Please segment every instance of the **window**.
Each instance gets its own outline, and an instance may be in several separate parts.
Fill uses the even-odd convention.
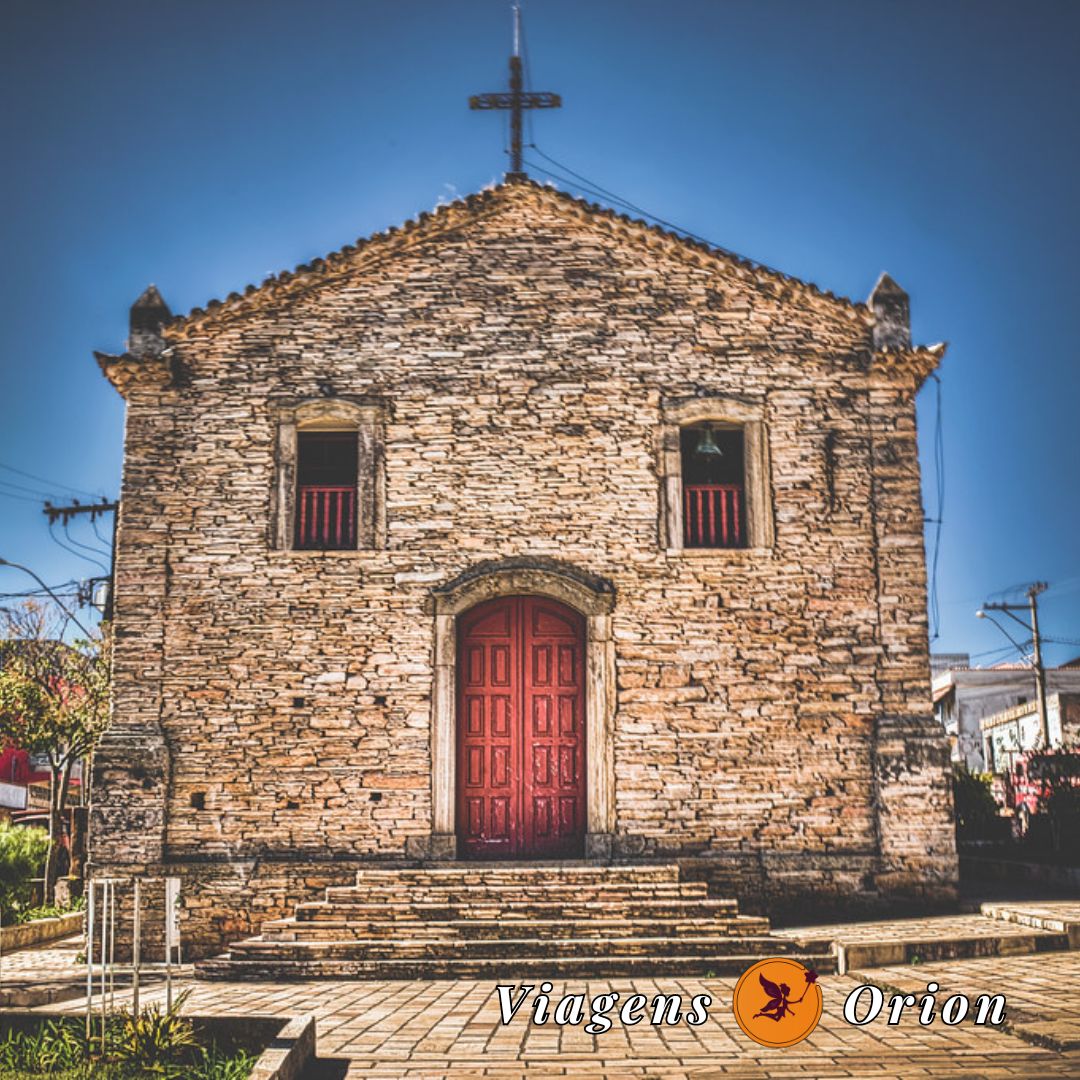
[[[680,446],[683,504],[683,546],[687,548],[730,548],[746,546],[745,461],[743,432],[741,427],[704,422],[680,428]]]
[[[383,546],[385,537],[384,478],[381,407],[376,403],[334,397],[276,405],[277,441],[269,533],[271,546],[280,550],[319,551],[371,550]]]
[[[294,517],[294,548],[301,550],[344,550],[356,547],[358,438],[355,430],[340,431],[298,431],[296,462],[297,486]]]
[[[668,551],[771,548],[774,539],[769,474],[769,454],[763,402],[750,399],[695,396],[663,403],[659,442],[659,462],[662,485],[661,542]]]

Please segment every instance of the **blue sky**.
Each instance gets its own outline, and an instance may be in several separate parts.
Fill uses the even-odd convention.
[[[1075,341],[1080,235],[1080,74],[1080,4],[856,0],[526,0],[526,39],[533,87],[562,93],[564,109],[536,114],[533,139],[547,154],[627,200],[728,248],[861,300],[885,268],[911,293],[916,340],[951,342],[942,375],[946,486],[938,580],[941,617],[935,650],[990,651],[1008,642],[972,614],[988,594],[1038,577],[1052,584],[1041,605],[1045,635],[1080,642],[1080,508],[1075,481],[1080,372]],[[121,459],[123,404],[96,369],[90,350],[122,348],[128,307],[148,282],[156,282],[174,311],[184,311],[487,184],[504,171],[502,118],[467,110],[467,95],[503,86],[509,42],[507,0],[307,0],[139,1],[7,0],[0,44],[0,128],[5,164],[0,174],[0,297],[0,406],[0,556],[29,564],[52,585],[101,572],[51,541],[36,494],[116,493]],[[935,409],[931,385],[920,396],[926,504],[936,514],[931,455]],[[0,567],[0,593],[22,590],[28,580]],[[1080,644],[1050,646],[1051,661],[1080,654]],[[76,541],[99,544],[84,524],[71,529]]]

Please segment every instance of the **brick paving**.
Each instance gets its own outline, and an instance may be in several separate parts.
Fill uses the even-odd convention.
[[[616,1025],[602,1036],[589,1036],[579,1028],[529,1024],[523,1011],[506,1027],[501,1025],[493,981],[461,980],[429,982],[346,981],[229,983],[180,980],[177,987],[192,989],[186,1008],[195,1013],[293,1015],[310,1012],[319,1018],[319,1052],[324,1057],[348,1059],[348,1077],[372,1080],[485,1077],[520,1080],[537,1077],[582,1077],[591,1080],[705,1080],[709,1078],[933,1078],[991,1080],[1003,1077],[1080,1077],[1080,1003],[1080,961],[1077,952],[964,960],[822,977],[826,1009],[820,1026],[804,1044],[783,1050],[766,1050],[745,1039],[730,1014],[733,978],[557,980],[552,999],[564,993],[681,993],[687,1003],[695,993],[713,994],[708,1022],[699,1028]],[[883,1016],[861,1029],[849,1025],[842,1018],[843,1001],[850,989],[867,980],[922,992],[928,979],[940,982],[939,1003],[947,992],[1006,992],[1009,1030],[937,1024],[923,1028],[908,1014],[899,1027],[888,1027]],[[53,948],[41,967],[55,971],[55,959],[66,950]],[[1042,1037],[1073,1048],[1062,1051],[1030,1041]],[[50,1008],[77,1012],[81,1002],[74,1000]],[[160,1000],[163,990],[148,987],[144,1000]],[[20,961],[25,972],[33,963],[26,957]]]
[[[1062,1049],[1080,1051],[1080,953],[1072,951],[1052,954],[1009,957],[1005,960],[993,957],[941,962],[918,966],[892,966],[866,970],[860,974],[868,980],[893,987],[906,993],[925,993],[926,983],[934,980],[941,988],[936,995],[940,1004],[951,992],[961,992],[973,998],[980,994],[1005,994],[1007,999],[1007,1027],[1029,1041],[1046,1043]]]

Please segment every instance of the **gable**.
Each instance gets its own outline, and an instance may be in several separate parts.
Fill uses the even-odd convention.
[[[514,179],[419,216],[399,227],[392,227],[290,271],[282,272],[221,301],[215,300],[171,321],[165,328],[166,337],[177,340],[195,332],[212,332],[212,326],[229,324],[250,315],[285,309],[309,294],[382,274],[392,263],[479,232],[487,228],[489,237],[504,227],[533,239],[542,228],[550,237],[560,232],[596,238],[598,257],[604,252],[635,261],[646,251],[654,262],[666,259],[698,268],[721,283],[797,306],[812,306],[825,316],[870,325],[874,317],[866,305],[839,297],[815,286],[720,249],[612,211],[527,179]]]

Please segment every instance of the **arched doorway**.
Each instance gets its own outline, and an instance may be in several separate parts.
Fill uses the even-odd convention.
[[[458,617],[456,686],[457,778],[456,816],[458,854],[465,858],[580,857],[584,852],[588,816],[586,802],[586,638],[584,617],[556,600],[538,596],[502,596],[477,605]]]

